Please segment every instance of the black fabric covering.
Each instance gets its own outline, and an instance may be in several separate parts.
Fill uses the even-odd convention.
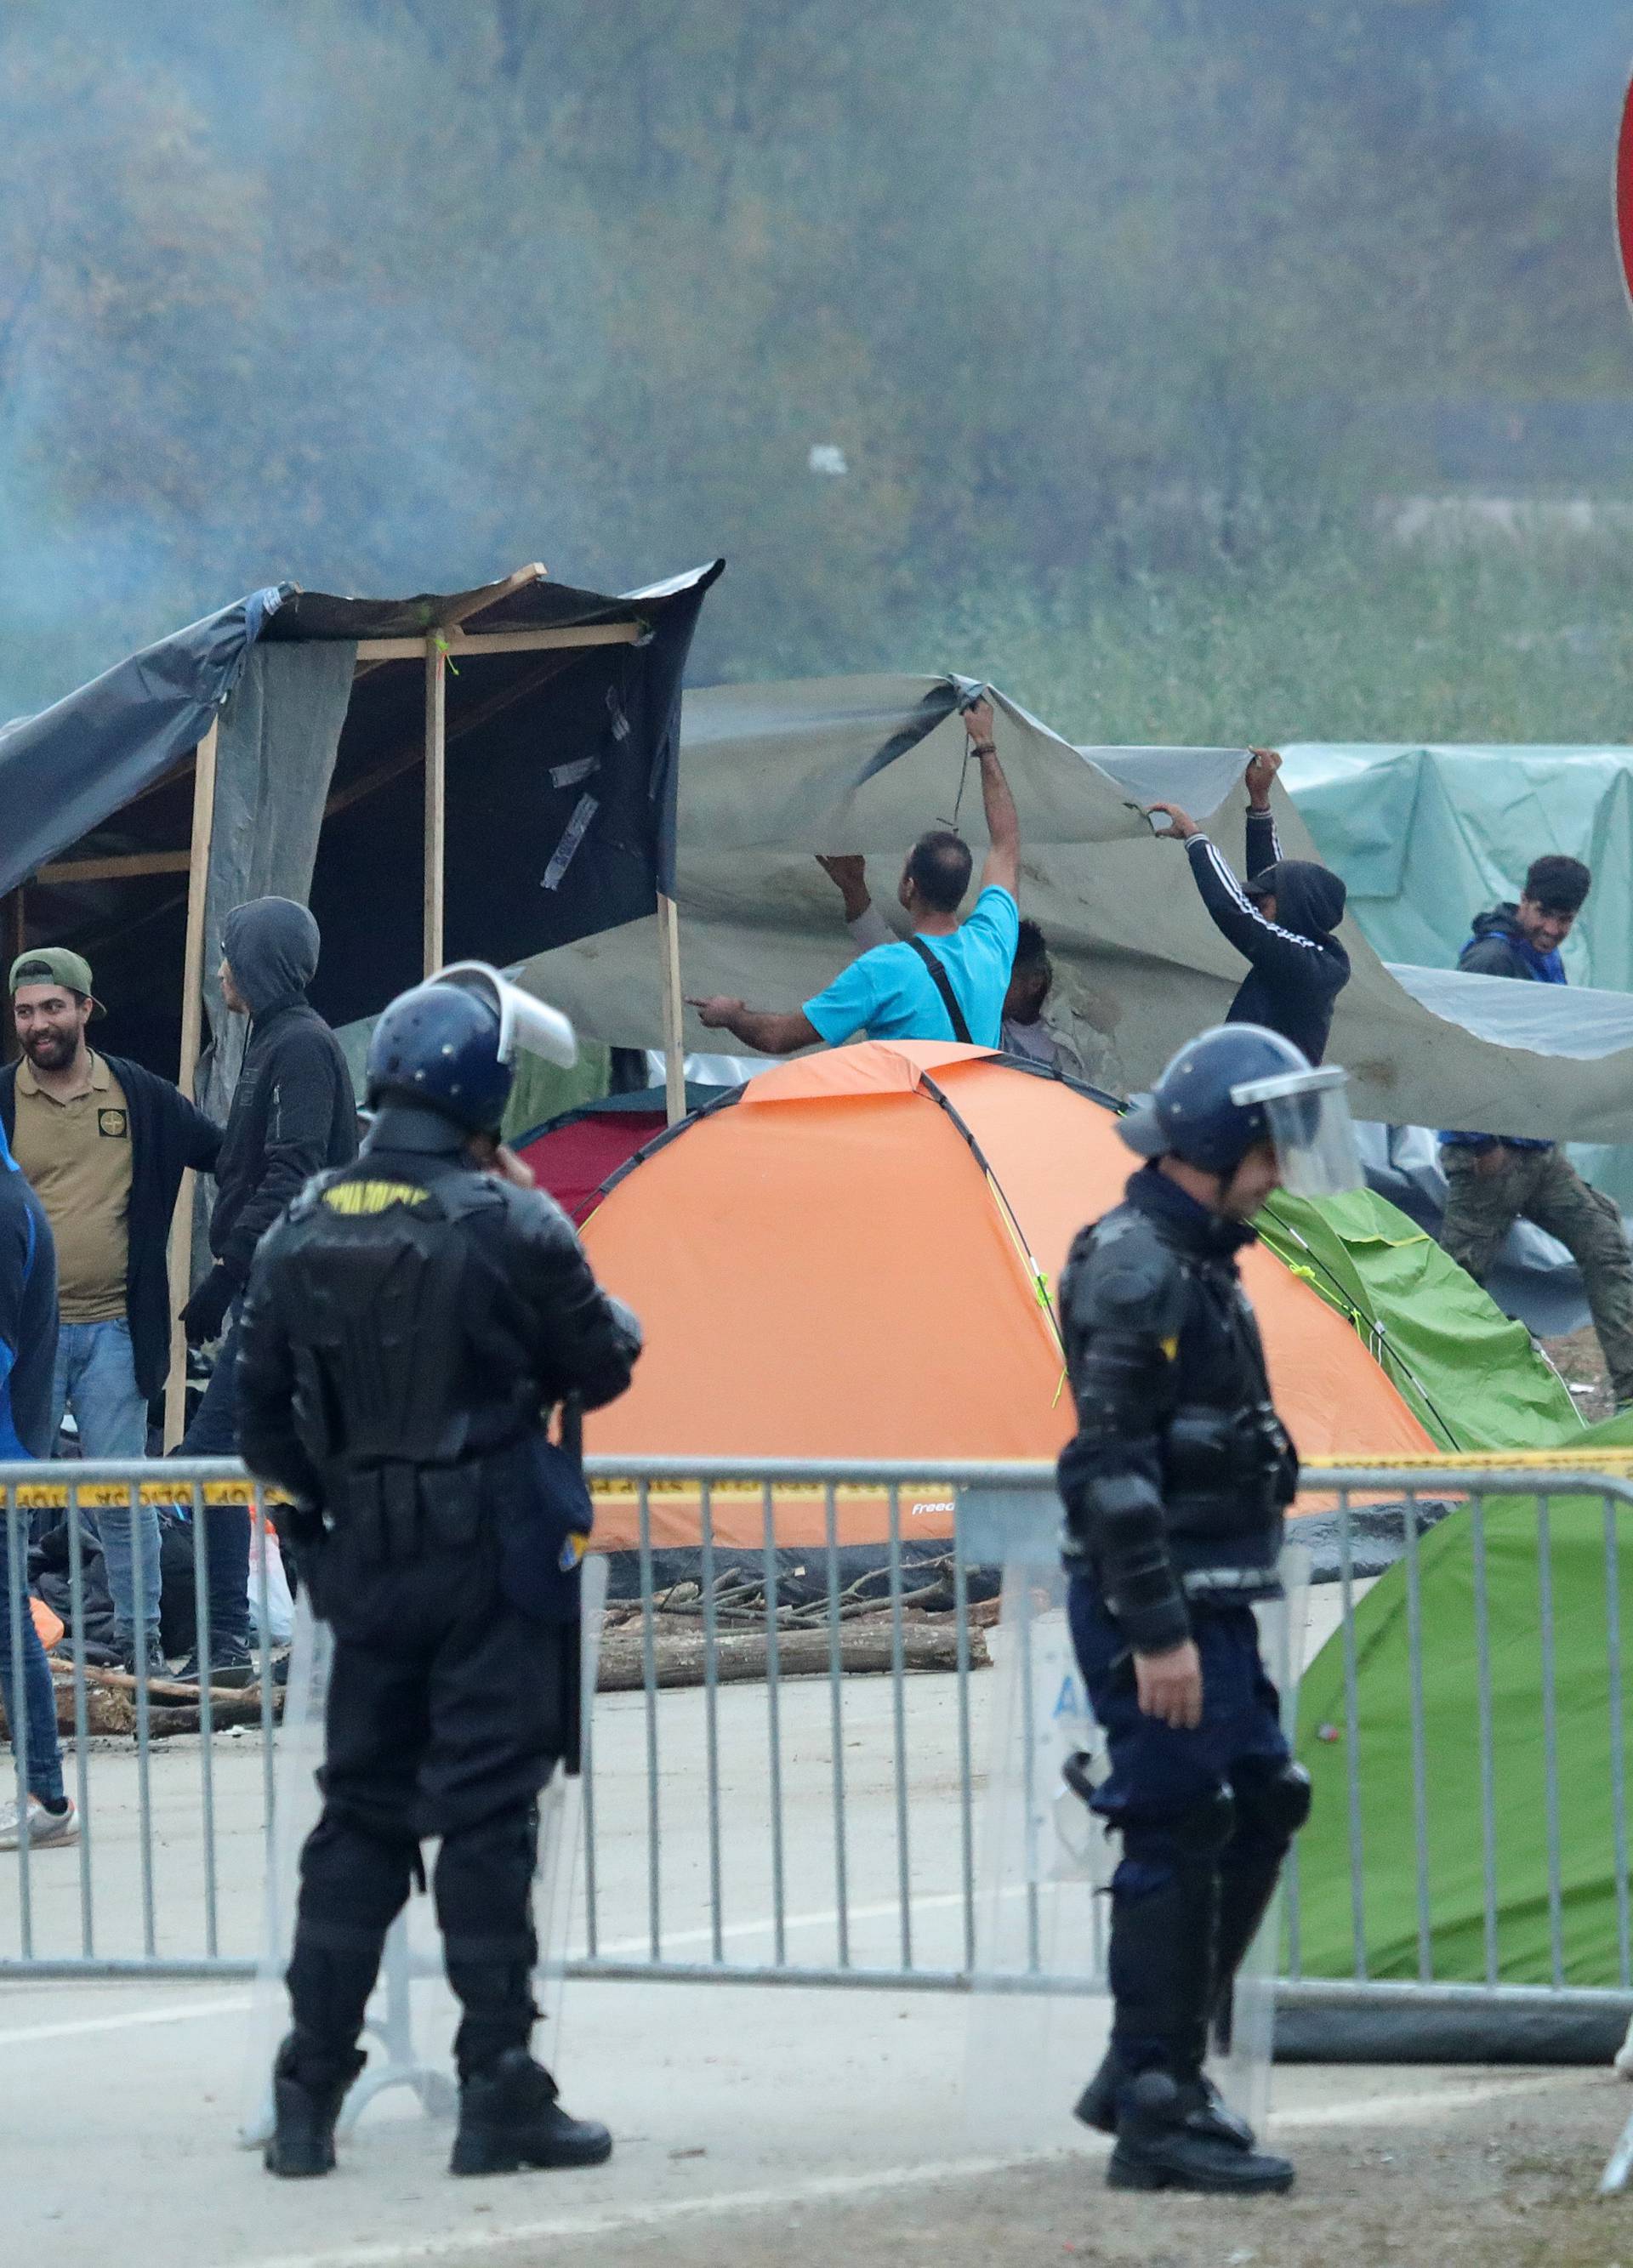
[[[501,966],[653,912],[658,891],[673,892],[681,684],[698,609],[719,570],[716,566],[669,596],[617,602],[543,585],[505,602],[577,601],[583,619],[629,618],[632,608],[652,630],[645,644],[457,659],[448,674],[445,945],[447,959],[480,958]],[[380,789],[331,816],[321,839],[310,898],[325,944],[311,1000],[335,1026],[371,1013],[420,975],[423,773],[416,757]],[[423,673],[413,664],[374,671],[358,680],[335,777],[339,793],[364,764],[417,748],[423,736]],[[543,880],[584,799],[596,806],[555,888]],[[481,628],[526,626],[484,616]]]
[[[462,615],[467,634],[620,622],[636,625],[639,643],[485,656],[452,653],[447,678],[446,956],[506,963],[652,911],[657,890],[673,891],[680,688],[699,608],[723,562],[621,597],[539,581],[463,612],[473,593],[372,601],[281,587],[248,598],[130,659],[37,718],[0,731],[0,892],[56,860],[186,851],[192,814],[191,750],[239,677],[251,642],[415,636]],[[331,1024],[372,1013],[421,975],[425,671],[418,657],[359,668],[333,773],[309,901],[322,930],[323,954],[310,998]],[[173,873],[28,887],[27,941],[71,944],[90,959],[109,1013],[101,1044],[174,1077],[179,1042],[187,875]],[[546,870],[585,795],[596,806],[556,888],[543,887]],[[583,777],[558,781],[551,773],[582,765]]]

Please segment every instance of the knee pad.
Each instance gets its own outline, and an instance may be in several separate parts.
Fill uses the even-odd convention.
[[[1130,1819],[1120,1822],[1124,1856],[1116,1878],[1132,1890],[1136,1885],[1153,1888],[1157,1881],[1179,1873],[1214,1870],[1236,1827],[1236,1803],[1230,1787],[1220,1784],[1166,1816]]]
[[[1313,1795],[1309,1773],[1302,1765],[1289,1759],[1275,1764],[1238,1771],[1235,1781],[1238,1839],[1284,1852],[1308,1819]]]

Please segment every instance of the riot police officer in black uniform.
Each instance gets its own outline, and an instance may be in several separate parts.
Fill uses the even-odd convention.
[[[1118,2136],[1108,2174],[1113,2187],[1242,2192],[1286,2190],[1293,2167],[1257,2150],[1251,2130],[1226,2108],[1203,2071],[1211,2026],[1228,2023],[1232,1980],[1270,1903],[1291,1839],[1309,1813],[1309,1780],[1289,1755],[1251,1606],[1282,1595],[1276,1568],[1298,1462],[1274,1408],[1258,1327],[1237,1272],[1252,1217],[1278,1185],[1312,1194],[1360,1182],[1341,1070],[1314,1071],[1293,1044],[1261,1027],[1235,1025],[1204,1034],[1172,1060],[1155,1090],[1118,1123],[1125,1141],[1149,1162],[1129,1181],[1124,1203],[1077,1237],[1059,1296],[1079,1430],[1060,1460],[1072,1637],[1095,1714],[1106,1737],[1111,1771],[1089,1799],[1122,1839],[1112,1886],[1109,1969],[1115,2014],[1110,2051],[1076,2108],[1085,2123]]]
[[[356,1164],[314,1178],[259,1245],[243,1314],[238,1387],[241,1449],[251,1471],[292,1498],[301,1570],[335,1637],[321,1817],[305,1846],[289,1984],[294,2022],[275,2064],[276,2130],[265,2159],[275,2174],[318,2175],[333,2168],[335,2123],[344,2091],[365,2061],[357,2045],[388,1930],[410,1894],[422,1836],[441,1837],[433,1886],[448,1977],[464,2011],[455,2042],[462,2103],[452,2170],[474,2174],[600,2162],[612,2146],[606,2128],[568,2117],[550,2074],[529,2056],[536,1948],[531,1917],[540,1791],[577,1744],[578,1575],[591,1508],[577,1465],[547,1439],[550,1409],[573,1396],[595,1408],[625,1390],[640,1344],[633,1317],[598,1288],[574,1232],[549,1197],[506,1180],[497,1138],[518,1043],[571,1059],[571,1027],[487,970],[469,965],[400,997],[380,1020],[367,1060],[373,1126]]]

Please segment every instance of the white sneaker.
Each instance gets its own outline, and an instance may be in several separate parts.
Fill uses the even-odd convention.
[[[72,1845],[79,1840],[79,1828],[76,1807],[70,1798],[66,1811],[58,1815],[48,1810],[38,1798],[30,1793],[27,1800],[26,1832],[31,1849]],[[20,1842],[18,1806],[14,1799],[0,1807],[0,1851],[18,1850]]]

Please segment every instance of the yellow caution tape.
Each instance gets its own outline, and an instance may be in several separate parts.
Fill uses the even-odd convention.
[[[20,1483],[10,1493],[19,1510],[66,1509],[71,1496],[68,1483]],[[194,1500],[194,1484],[184,1482],[151,1481],[139,1484],[136,1493],[140,1505],[189,1506]],[[92,1509],[119,1509],[129,1506],[131,1491],[128,1484],[86,1482],[79,1484],[77,1492],[81,1506]],[[203,1483],[198,1491],[204,1503],[249,1506],[255,1500],[254,1486],[248,1480]],[[273,1491],[266,1491],[265,1500],[273,1503],[286,1501]]]
[[[1301,1459],[1302,1474],[1336,1470],[1432,1472],[1452,1474],[1518,1470],[1580,1473],[1617,1479],[1633,1477],[1633,1448],[1593,1448],[1396,1455],[1385,1458],[1334,1455]]]

